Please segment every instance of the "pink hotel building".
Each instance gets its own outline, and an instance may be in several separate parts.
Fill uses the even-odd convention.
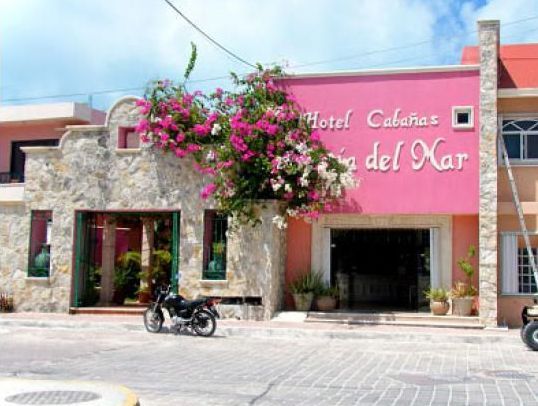
[[[216,227],[227,224],[214,213],[211,203],[196,200],[202,179],[174,160],[155,156],[132,138],[131,130],[138,118],[133,98],[122,98],[105,114],[78,104],[0,107],[0,289],[12,292],[16,310],[73,311],[88,305],[89,257],[102,268],[99,303],[108,304],[112,299],[111,282],[117,257],[127,250],[157,249],[155,241],[165,235],[173,257],[168,278],[188,297],[204,294],[231,298],[228,312],[245,318],[268,319],[279,309],[293,308],[285,286],[301,273],[316,269],[332,284],[345,279],[348,289],[347,306],[353,310],[416,312],[427,307],[422,291],[430,286],[449,288],[464,278],[457,264],[472,244],[478,251],[472,261],[477,270],[474,282],[479,291],[473,322],[480,326],[518,325],[521,306],[531,303],[537,288],[533,281],[499,147],[502,133],[508,150],[533,247],[538,249],[538,44],[500,45],[498,21],[479,21],[478,46],[464,48],[461,65],[293,75],[283,81],[307,112],[304,117],[322,132],[323,140],[332,151],[356,158],[358,187],[348,192],[338,212],[326,213],[313,223],[291,219],[286,232],[277,231],[268,222],[257,231],[243,230],[234,237],[217,236]],[[225,244],[227,262],[220,275],[208,272],[211,245],[217,237]],[[162,177],[163,169],[177,172],[177,179]],[[45,248],[49,255],[46,262],[37,258]],[[169,228],[159,235],[159,227]]]

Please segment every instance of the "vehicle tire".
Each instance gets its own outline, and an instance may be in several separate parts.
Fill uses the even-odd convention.
[[[209,311],[205,310],[201,310],[196,312],[193,317],[192,325],[193,329],[197,335],[204,337],[209,337],[213,335],[216,329],[216,321],[214,316]]]
[[[152,307],[150,307],[144,311],[144,325],[147,331],[153,333],[157,333],[161,331],[162,327],[164,321],[162,313],[154,311]]]
[[[524,342],[528,347],[534,351],[538,351],[538,321],[530,321],[522,330],[522,338]]]

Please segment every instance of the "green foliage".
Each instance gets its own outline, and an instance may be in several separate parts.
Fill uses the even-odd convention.
[[[357,186],[353,173],[356,169],[354,157],[346,158],[334,154],[322,144],[318,130],[312,129],[307,119],[302,119],[303,109],[278,80],[285,75],[280,67],[265,69],[259,64],[255,72],[242,76],[231,74],[236,90],[228,91],[218,88],[208,96],[198,91],[189,94],[184,83],[173,83],[167,80],[157,81],[146,91],[145,99],[137,102],[143,117],[135,128],[144,143],[150,143],[153,148],[172,153],[179,158],[193,157],[192,166],[210,180],[200,192],[201,199],[214,198],[220,212],[233,218],[231,225],[244,224],[257,225],[260,221],[259,200],[280,200],[280,212],[271,219],[278,228],[286,228],[286,217],[317,218],[323,210],[328,210],[339,203],[346,189]],[[193,69],[196,58],[195,45],[185,73],[186,80]]]
[[[213,243],[213,251],[214,255],[218,256],[222,256],[224,254],[226,245],[224,242],[215,242],[217,243]]]
[[[324,286],[324,288],[320,290],[317,294],[317,296],[329,296],[334,298],[338,298],[339,296],[339,290],[337,286],[332,286],[334,287],[328,286]]]
[[[166,265],[170,264],[172,260],[172,255],[169,250],[162,249],[158,250],[153,250],[153,266],[145,271],[141,271],[138,276],[147,282],[148,286],[143,289],[145,291],[151,291],[151,287],[153,286],[153,281],[157,282],[162,279],[166,278]]]
[[[476,250],[474,246],[470,245],[468,249],[468,253],[466,258],[460,258],[457,262],[457,263],[460,268],[465,274],[470,281],[474,275],[475,270],[473,266],[470,262],[471,259],[475,256]]]
[[[456,282],[450,293],[450,296],[454,298],[462,298],[476,296],[478,292],[477,291],[475,287],[471,285],[464,282],[460,281]]]
[[[114,277],[114,286],[117,291],[124,291],[129,296],[134,295],[139,286],[139,276],[141,269],[141,255],[139,252],[131,251],[126,251],[118,259]]]
[[[424,292],[425,297],[431,301],[438,302],[444,302],[448,301],[449,297],[449,292],[446,290],[442,288],[432,288],[430,287],[429,289],[424,291],[423,294]]]
[[[325,287],[323,280],[323,275],[319,272],[312,272],[304,274],[298,278],[289,285],[289,289],[292,294],[299,294],[312,293],[319,296],[319,293],[324,291]]]
[[[467,256],[465,258],[461,258],[456,262],[462,271],[466,276],[466,282],[457,281],[455,285],[451,292],[451,296],[457,298],[473,296],[476,296],[478,292],[476,288],[473,286],[472,281],[475,272],[475,268],[470,262],[475,255],[476,251],[474,245],[469,245]]]
[[[191,42],[191,55],[186,69],[184,73],[184,79],[187,80],[189,79],[190,75],[194,69],[196,63],[197,57],[197,47],[195,43]]]

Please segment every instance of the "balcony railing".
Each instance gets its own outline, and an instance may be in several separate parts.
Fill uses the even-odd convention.
[[[15,183],[24,183],[24,175],[23,173],[15,172],[0,172],[0,184]]]

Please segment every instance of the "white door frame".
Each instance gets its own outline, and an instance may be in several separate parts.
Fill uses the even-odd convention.
[[[336,228],[355,229],[380,228],[407,228],[430,229],[430,259],[431,283],[432,287],[442,287],[448,290],[452,285],[452,217],[447,215],[438,215],[434,216],[424,215],[404,215],[396,216],[345,214],[331,214],[322,216],[312,224],[312,243],[311,258],[312,270],[322,272],[325,282],[330,282],[331,254],[331,241],[330,230]]]

